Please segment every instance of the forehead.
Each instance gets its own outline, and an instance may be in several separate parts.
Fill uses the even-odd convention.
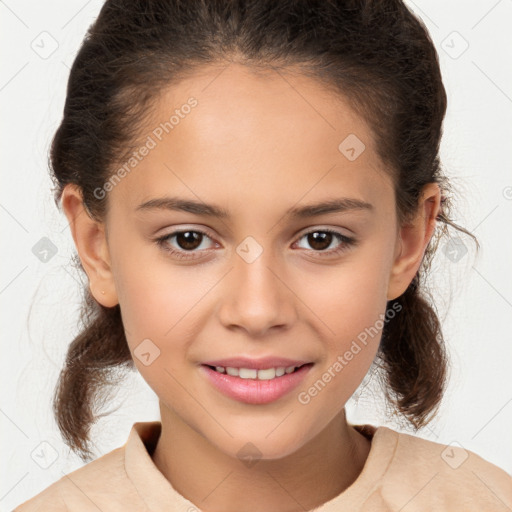
[[[369,202],[383,202],[383,187],[390,188],[390,180],[376,154],[372,132],[363,119],[351,109],[349,101],[324,88],[320,83],[303,75],[274,70],[256,73],[244,66],[234,63],[224,67],[205,68],[163,91],[137,142],[137,160],[110,193],[110,200],[132,210],[143,201],[166,194],[198,199],[205,198],[228,208],[242,208],[246,205],[256,206],[255,198],[260,198],[262,208],[280,204],[287,208],[301,199],[314,200],[327,194],[362,198]]]

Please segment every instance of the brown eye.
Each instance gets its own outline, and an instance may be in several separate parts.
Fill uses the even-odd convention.
[[[328,229],[318,229],[304,234],[299,240],[306,240],[308,247],[302,247],[310,252],[317,253],[322,256],[335,256],[347,250],[352,246],[356,245],[356,241],[354,238],[348,237],[336,231]],[[333,248],[330,248],[335,240],[338,240],[338,245]]]
[[[326,232],[319,232],[318,231],[307,234],[308,242],[313,249],[321,251],[327,249],[330,245],[332,241],[333,237],[332,233]]]
[[[158,238],[154,242],[172,256],[178,259],[193,259],[206,255],[206,250],[212,247],[208,245],[208,241],[212,242],[212,238],[205,232],[198,230],[183,230],[176,231]],[[204,243],[206,240],[206,247]]]
[[[203,236],[202,233],[191,231],[185,231],[179,233],[175,235],[177,244],[181,249],[186,250],[193,250],[200,246],[201,242]]]

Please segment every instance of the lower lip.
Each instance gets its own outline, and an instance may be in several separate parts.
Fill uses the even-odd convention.
[[[205,365],[200,366],[202,370],[213,385],[221,392],[232,399],[249,404],[265,404],[273,402],[290,392],[302,382],[313,364],[307,364],[292,373],[268,380],[246,379],[218,372]]]

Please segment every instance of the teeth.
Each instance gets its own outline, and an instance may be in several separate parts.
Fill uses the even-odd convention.
[[[216,366],[215,370],[220,373],[227,373],[227,375],[234,376],[244,379],[273,380],[274,378],[283,376],[285,373],[288,374],[292,373],[297,367],[293,366],[287,367],[282,367],[263,369],[258,370],[256,369],[241,368]]]
[[[253,379],[257,378],[259,372],[255,369],[251,369],[241,368],[238,371],[238,376],[243,379]]]
[[[271,369],[266,369],[258,370],[257,375],[259,380],[268,380],[272,379],[276,377],[276,369],[274,368],[269,368]]]

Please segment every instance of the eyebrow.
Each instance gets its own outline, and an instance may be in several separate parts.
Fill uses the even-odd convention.
[[[188,212],[189,213],[223,219],[230,219],[230,214],[227,210],[215,205],[193,200],[174,197],[162,197],[148,200],[137,206],[136,211],[167,210]],[[332,213],[341,213],[349,211],[373,211],[374,208],[372,204],[356,198],[336,198],[317,203],[301,206],[292,207],[286,211],[285,216],[302,219]]]

